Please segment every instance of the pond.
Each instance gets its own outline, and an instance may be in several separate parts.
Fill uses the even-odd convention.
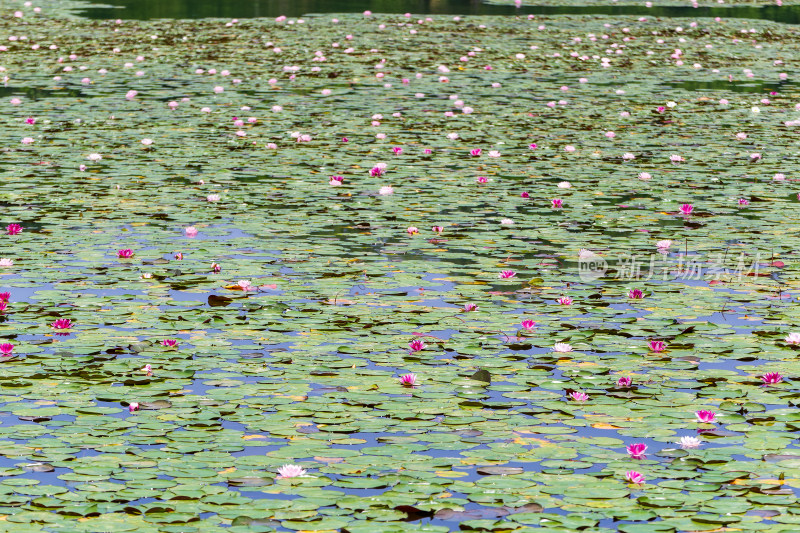
[[[120,10],[45,0],[2,10],[0,169],[0,358],[0,514],[9,531],[263,532],[547,531],[791,531],[797,521],[800,337],[797,230],[800,225],[797,146],[800,123],[797,26],[731,15],[749,10],[770,14],[775,6],[626,7],[578,6],[524,7],[432,3],[413,7],[365,5],[281,5],[255,19],[225,3],[146,4]],[[109,21],[73,16],[107,10]]]

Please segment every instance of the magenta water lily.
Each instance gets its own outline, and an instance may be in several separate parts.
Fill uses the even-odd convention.
[[[410,373],[404,375],[400,377],[400,382],[402,386],[409,387],[414,387],[417,383],[417,377],[414,373]]]

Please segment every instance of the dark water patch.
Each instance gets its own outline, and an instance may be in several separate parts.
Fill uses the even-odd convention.
[[[160,19],[247,18],[288,16],[297,17],[309,14],[330,13],[360,13],[368,10],[377,13],[429,15],[585,15],[675,17],[713,17],[769,20],[791,24],[800,24],[800,6],[746,6],[712,7],[664,6],[647,8],[641,5],[537,6],[523,6],[517,9],[512,5],[493,5],[474,0],[306,0],[292,1],[252,0],[233,2],[222,0],[111,0],[102,7],[92,7],[80,11],[80,15],[93,19],[113,19],[118,18],[139,20]]]

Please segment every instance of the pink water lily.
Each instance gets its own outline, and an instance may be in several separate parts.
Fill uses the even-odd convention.
[[[139,410],[140,406],[138,402],[130,402],[128,406],[129,412],[132,413]]]
[[[16,235],[20,233],[23,229],[21,225],[16,223],[12,223],[7,226],[6,229],[8,235]]]
[[[131,249],[121,249],[119,250],[118,250],[117,254],[119,258],[130,258],[134,255]]]
[[[402,386],[409,387],[414,387],[417,382],[417,377],[414,373],[410,373],[404,375],[400,377],[400,382]]]
[[[412,353],[413,352],[421,351],[427,348],[427,345],[421,340],[414,340],[409,343],[409,349]]]
[[[570,306],[573,302],[572,298],[566,296],[562,296],[564,297],[561,297],[556,300],[558,304],[566,306]]]
[[[10,300],[10,292],[0,292],[0,301],[7,302]]]
[[[476,311],[478,308],[477,304],[473,303],[466,303],[463,308],[465,312],[469,312]]]
[[[414,235],[419,234],[419,229],[413,226],[409,226],[406,230],[408,234],[413,236]]]
[[[152,367],[150,364],[145,364],[143,368],[140,370],[145,372],[147,376],[153,376]]]
[[[649,347],[651,351],[658,353],[662,352],[665,350],[666,346],[664,342],[662,341],[655,340],[651,340],[649,343]]]
[[[626,449],[628,454],[635,459],[639,459],[643,458],[645,454],[647,449],[647,445],[643,443],[634,443],[629,445],[628,445]]]
[[[61,330],[64,329],[69,329],[74,325],[70,319],[59,318],[54,321],[51,325],[53,329]]]
[[[571,393],[569,395],[571,399],[577,402],[586,402],[589,398],[587,393],[576,391]]]
[[[713,411],[707,410],[699,410],[695,412],[698,422],[705,423],[714,423],[716,420],[716,415]]]
[[[523,320],[521,323],[522,328],[528,331],[533,330],[536,325],[536,322],[532,320]]]
[[[761,378],[764,384],[769,385],[781,383],[783,381],[783,377],[780,373],[776,372],[769,372],[764,374]]]
[[[643,484],[645,480],[644,475],[637,471],[631,470],[625,473],[625,479],[631,483],[636,484]]]
[[[13,350],[15,346],[14,344],[8,343],[4,343],[0,344],[0,354],[3,356],[9,356],[13,355]]]
[[[305,476],[306,470],[297,465],[285,465],[278,468],[278,475],[277,479],[285,479]]]
[[[563,206],[563,201],[562,199],[554,198],[556,199],[551,199],[551,207],[554,209],[561,209]]]
[[[682,214],[687,215],[691,214],[694,208],[692,204],[682,204],[679,209]]]
[[[166,347],[171,347],[169,348],[175,347],[178,345],[178,341],[175,339],[165,339],[161,341],[161,344]]]
[[[477,148],[470,150],[470,155],[473,156],[480,156],[482,152],[482,149],[478,148]]]
[[[499,273],[498,277],[501,279],[508,279],[512,278],[516,276],[516,272],[509,270],[504,270]]]
[[[644,298],[644,294],[641,290],[637,289],[631,289],[628,294],[628,298],[633,299],[640,299]]]
[[[628,377],[620,377],[617,382],[617,387],[624,388],[630,387],[632,383],[632,378]]]
[[[444,227],[440,226],[434,226],[430,229],[434,232],[440,235],[444,231]]]

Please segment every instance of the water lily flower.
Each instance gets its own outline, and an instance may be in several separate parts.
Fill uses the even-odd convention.
[[[475,148],[470,151],[470,155],[476,157],[481,155],[482,151],[482,149],[480,148]]]
[[[343,183],[343,176],[338,175],[334,175],[330,177],[329,181],[329,185],[334,186],[341,186]]]
[[[679,209],[682,214],[687,215],[691,214],[693,210],[693,205],[691,204],[682,204]]]
[[[793,332],[788,334],[785,338],[785,342],[791,345],[800,345],[800,332]]]
[[[70,319],[58,318],[51,324],[51,328],[59,330],[65,329],[69,329],[74,325]]]
[[[161,341],[161,344],[166,347],[177,347],[178,343],[179,342],[175,339],[165,339]]]
[[[558,304],[567,306],[572,305],[573,301],[571,297],[563,296],[565,297],[561,297],[556,300]]]
[[[499,273],[498,277],[501,279],[508,279],[512,278],[516,276],[516,272],[509,270],[504,270]]]
[[[432,229],[432,231],[440,235],[443,231],[445,229],[441,226],[434,226],[430,229]]]
[[[780,373],[776,372],[770,372],[764,374],[761,378],[765,385],[777,384],[783,381],[783,377]]]
[[[246,291],[255,290],[255,289],[252,285],[250,280],[238,280],[237,285],[242,289],[240,290]]]
[[[371,177],[378,177],[382,176],[385,172],[385,167],[379,166],[375,166],[369,172]]]
[[[652,177],[650,173],[646,172],[642,172],[638,174],[638,178],[645,181],[650,180]]]
[[[523,198],[529,198],[530,196],[530,194],[528,192],[524,191],[519,195]]]
[[[8,236],[9,235],[16,235],[20,233],[23,229],[22,225],[15,223],[11,223],[13,224],[9,224],[6,228]]]
[[[410,373],[404,375],[400,377],[400,382],[402,386],[411,387],[415,386],[417,383],[417,377],[414,373]]]
[[[679,439],[678,444],[682,447],[680,448],[689,449],[698,448],[702,443],[701,439],[697,437],[693,436],[684,436]]]
[[[655,340],[651,340],[649,343],[649,348],[654,352],[659,353],[664,351],[666,346],[664,342],[663,341]]]
[[[562,199],[554,198],[556,199],[551,199],[551,207],[554,209],[559,209],[563,207],[563,201]]]
[[[583,402],[588,401],[589,397],[586,393],[577,391],[570,393],[570,395],[569,395],[571,399],[577,402]]]
[[[628,445],[626,449],[628,454],[635,459],[639,459],[643,458],[647,449],[647,445],[643,443],[635,443]]]
[[[183,260],[183,256],[182,252],[178,252],[173,255],[174,259],[179,260]]]
[[[465,312],[472,312],[477,310],[478,306],[474,303],[466,303],[463,308]]]
[[[427,345],[421,340],[414,340],[409,343],[409,349],[412,353],[413,352],[421,351],[427,348]]]
[[[630,387],[632,382],[632,378],[628,377],[620,377],[617,382],[617,386],[621,388],[625,388]]]
[[[538,147],[536,143],[532,143],[528,145],[529,149],[534,150]]]
[[[13,350],[15,346],[14,344],[8,343],[4,343],[0,344],[0,354],[3,356],[9,356],[13,355]]]
[[[641,290],[637,289],[631,289],[628,294],[628,298],[633,299],[640,299],[644,298],[644,294]]]
[[[643,484],[645,480],[644,475],[637,471],[631,470],[625,473],[625,479],[631,483],[636,484]]]
[[[14,263],[12,259],[7,258],[4,258],[0,259],[0,267],[9,267],[13,266]]]
[[[143,368],[140,370],[145,372],[147,376],[151,376],[153,375],[152,368],[151,364],[145,364]]]
[[[130,402],[128,406],[129,412],[132,413],[139,410],[140,406],[138,402]]]
[[[512,219],[506,218],[504,220],[503,218],[500,222],[501,225],[514,225],[514,221]]]
[[[277,479],[285,479],[299,477],[304,477],[306,473],[306,470],[297,465],[287,464],[289,465],[284,465],[278,468],[278,475]]]
[[[130,258],[134,255],[131,249],[121,249],[117,251],[118,258]]]
[[[483,184],[488,183],[488,178],[484,176],[479,176],[476,178],[476,182],[479,183]]]
[[[92,153],[87,156],[87,160],[95,162],[102,160],[102,154]]]
[[[406,231],[407,231],[408,234],[413,236],[414,235],[419,234],[419,231],[417,227],[411,226],[412,227],[408,227]]]
[[[553,351],[563,353],[572,352],[573,348],[570,344],[566,343],[562,343],[558,342],[553,345]]]
[[[221,272],[221,266],[217,263],[212,263],[211,267],[211,271],[215,273],[217,273]]]
[[[737,202],[739,206],[748,206],[750,202],[745,198],[739,198]]]
[[[396,146],[392,148],[392,150],[395,155],[402,155],[403,151],[403,148],[398,146]]]
[[[10,299],[10,292],[0,292],[0,301],[4,302],[8,302]]]
[[[193,226],[189,226],[184,229],[185,233],[187,237],[193,237],[197,235],[198,234],[198,230]]]
[[[674,164],[681,163],[679,162],[683,162],[686,160],[682,156],[675,154],[671,155],[670,156],[670,161]]]
[[[208,202],[213,202],[211,203],[218,202],[221,198],[219,194],[208,194],[206,198]]]
[[[536,322],[532,320],[523,320],[521,323],[521,327],[526,330],[529,331],[535,328]]]
[[[707,410],[699,410],[695,412],[698,421],[702,423],[714,423],[716,420],[716,415],[713,411]]]
[[[661,240],[656,243],[657,248],[660,250],[665,250],[669,249],[672,244],[672,240]]]
[[[559,188],[565,189],[570,188],[572,187],[571,183],[567,181],[563,181],[558,183],[557,186]]]

